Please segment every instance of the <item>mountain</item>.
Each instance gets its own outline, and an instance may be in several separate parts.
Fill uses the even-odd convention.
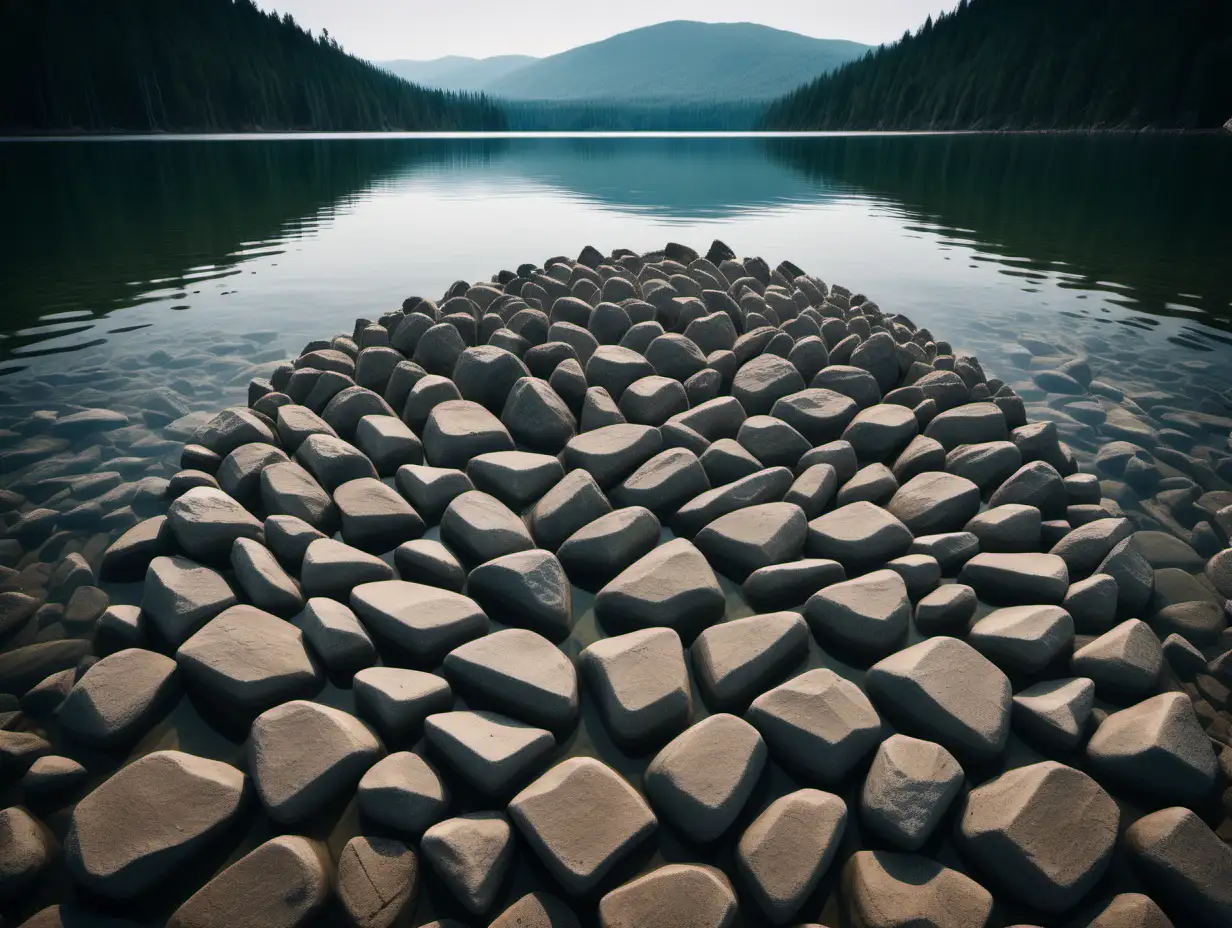
[[[490,62],[506,62],[510,56],[464,63],[451,81],[434,75],[425,82],[446,88],[480,90],[504,100],[564,102],[593,101],[631,101],[674,104],[723,101],[769,100],[866,52],[869,46],[843,40],[818,39],[750,23],[709,23],[676,20],[638,29],[541,59],[534,59],[469,84],[473,75]],[[393,67],[409,64],[451,66],[438,62],[386,62],[381,65],[406,77],[416,73]]]
[[[931,17],[916,31],[792,92],[770,105],[761,126],[781,130],[1120,128],[1218,128],[1232,113],[1232,2],[1216,0],[961,0],[956,9],[933,22]]]
[[[378,62],[379,66],[399,77],[423,87],[461,92],[483,92],[490,86],[538,59],[523,55],[503,55],[482,59],[460,56],[449,56],[427,61],[420,61],[404,59]]]
[[[0,85],[10,90],[0,96],[0,131],[20,132],[290,129],[355,130],[503,129],[507,125],[503,112],[486,98],[421,89],[343,51],[325,32],[317,39],[288,16],[262,12],[249,0],[40,0],[0,3]]]

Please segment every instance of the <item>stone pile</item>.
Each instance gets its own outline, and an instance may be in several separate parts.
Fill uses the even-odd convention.
[[[247,404],[202,417],[160,393],[145,420],[165,433],[134,455],[128,415],[98,408],[34,414],[6,434],[0,574],[0,782],[13,800],[0,814],[0,916],[20,925],[161,924],[180,926],[445,925],[724,928],[738,924],[1232,926],[1232,858],[1224,809],[1232,807],[1232,632],[1232,422],[1214,409],[1169,409],[1166,397],[1127,397],[1057,345],[1024,334],[1013,363],[1033,373],[1025,387],[988,375],[978,359],[845,287],[714,244],[704,257],[677,243],[652,254],[588,249],[417,299],[250,375]],[[160,477],[159,457],[174,451],[179,469]]]

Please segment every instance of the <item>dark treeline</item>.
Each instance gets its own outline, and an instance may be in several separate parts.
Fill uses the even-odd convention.
[[[1136,128],[1183,129],[1219,127],[1232,116],[1232,1],[1218,0],[961,0],[957,8],[902,38],[807,84],[771,105],[760,124],[765,128],[799,130],[927,129]]]
[[[250,0],[3,0],[0,13],[0,131],[206,131],[260,129],[372,130],[503,129],[506,125],[502,110],[485,98],[421,89],[347,53],[325,32],[316,39],[290,17],[261,12]]]
[[[566,102],[546,101],[522,102],[500,101],[507,115],[510,129],[517,131],[747,131],[753,129],[765,108],[765,103],[745,101],[726,102],[670,103],[651,101],[600,101]]]

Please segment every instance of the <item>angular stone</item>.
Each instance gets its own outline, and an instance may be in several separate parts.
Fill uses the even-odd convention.
[[[488,911],[495,901],[503,880],[514,860],[515,844],[512,827],[504,815],[498,812],[477,812],[439,822],[426,831],[421,842],[421,851],[433,870],[458,901],[471,913],[481,915]]]
[[[990,492],[1003,484],[1022,466],[1022,455],[1017,446],[1006,441],[970,445],[962,445],[945,455],[943,470],[970,480],[980,487],[982,493]]]
[[[922,473],[944,469],[946,454],[944,448],[933,439],[917,434],[895,460],[891,471],[900,483],[905,483]]]
[[[594,758],[577,757],[561,762],[546,772],[511,800],[507,810],[524,838],[552,875],[570,893],[583,893],[594,887],[619,862],[655,831],[658,821],[638,792],[614,771]]]
[[[365,928],[389,928],[397,922],[404,911],[413,906],[418,889],[419,867],[414,851],[399,840],[383,837],[356,836],[350,839],[344,847],[338,862],[337,891],[339,902],[350,923]]]
[[[599,901],[599,917],[604,928],[727,928],[734,924],[739,909],[736,896],[724,873],[712,867],[688,864],[668,864],[611,891]]]
[[[498,499],[486,493],[471,490],[455,498],[445,511],[440,524],[441,540],[462,559],[474,563],[482,563],[509,554],[534,548],[534,543],[522,520]]]
[[[784,502],[797,504],[804,512],[806,518],[812,520],[822,515],[834,499],[839,483],[836,470],[831,464],[819,463],[808,467],[798,476],[784,498]]]
[[[1064,610],[1055,606],[1018,606],[998,609],[981,618],[972,626],[967,639],[970,644],[999,666],[1029,673],[1038,673],[1064,653],[1071,651],[1074,635],[1073,618]]]
[[[417,512],[430,524],[438,522],[449,505],[457,496],[474,489],[469,477],[459,469],[439,468],[417,465],[404,465],[398,469],[395,480],[398,491],[411,502]]]
[[[623,481],[639,467],[661,450],[663,442],[662,436],[656,428],[644,425],[625,424],[606,426],[577,436],[566,444],[562,456],[566,470],[582,468],[592,475],[601,488],[609,488]]]
[[[897,491],[887,506],[887,510],[904,524],[914,535],[928,535],[961,530],[980,509],[980,492],[978,486],[965,478],[938,472],[928,472],[914,477]]]
[[[392,477],[400,466],[407,464],[421,464],[423,460],[423,448],[419,438],[398,417],[386,415],[370,415],[361,418],[357,426],[355,440],[358,447],[372,462],[380,477]]]
[[[918,850],[930,837],[959,793],[964,779],[963,770],[952,754],[940,745],[899,734],[893,734],[881,743],[875,755],[860,794],[861,819],[869,830],[894,845],[910,851]]]
[[[598,348],[585,362],[585,375],[588,385],[604,387],[615,402],[619,402],[625,390],[639,379],[656,374],[650,361],[630,349],[606,345]]]
[[[1217,776],[1218,766],[1210,741],[1200,726],[1189,697],[1179,691],[1157,695],[1106,717],[1087,744],[1087,756],[1092,773],[1115,783],[1141,791],[1156,801],[1199,802],[1211,792]]]
[[[1223,926],[1232,923],[1232,850],[1193,811],[1175,806],[1143,816],[1126,830],[1124,843],[1130,858],[1158,898],[1164,901],[1171,911],[1192,918],[1194,924]]]
[[[647,345],[644,354],[659,375],[672,378],[682,382],[702,370],[706,364],[706,354],[692,335],[697,333],[695,326],[704,325],[706,320],[713,317],[706,317],[690,323],[688,329],[694,329],[693,334],[683,335],[672,333],[663,334],[656,337]],[[732,347],[716,343],[712,351]],[[732,333],[732,344],[735,339],[734,329]],[[712,322],[708,327],[713,328],[716,324]]]
[[[253,723],[247,746],[248,766],[266,813],[281,825],[293,825],[320,813],[325,807],[355,788],[363,775],[385,752],[374,733],[356,718],[338,709],[315,703],[297,700],[283,703],[261,714]]]
[[[802,552],[808,531],[808,524],[802,509],[791,503],[767,503],[741,509],[719,517],[696,534],[694,542],[711,563],[722,572],[738,582],[743,582],[751,572],[764,567],[797,559]]]
[[[434,407],[429,415],[422,434],[426,458],[429,464],[436,467],[462,469],[473,457],[490,452],[514,450],[514,442],[507,429],[495,415],[480,404],[467,400],[449,400]]]
[[[212,418],[193,435],[193,443],[203,446],[220,457],[224,457],[236,448],[244,444],[255,442],[275,443],[273,432],[262,418],[246,408],[238,407],[223,410]]]
[[[1118,596],[1118,614],[1129,617],[1136,616],[1145,610],[1150,602],[1154,587],[1154,573],[1149,563],[1139,549],[1137,540],[1130,536],[1118,543],[1097,567],[1096,572],[1110,576],[1116,581]]]
[[[732,382],[732,396],[739,401],[749,415],[769,414],[777,400],[804,390],[806,386],[800,374],[792,364],[785,359],[771,354],[764,354],[756,357],[746,363],[740,368]]]
[[[50,831],[24,808],[19,805],[0,810],[0,899],[6,903],[15,902],[51,861],[57,850],[55,841]]]
[[[611,425],[625,424],[627,419],[605,389],[601,387],[591,387],[586,389],[581,404],[579,432],[588,432]]]
[[[912,541],[912,533],[902,522],[889,512],[867,501],[844,505],[809,522],[806,552],[810,557],[828,558],[839,562],[851,573],[872,566],[878,566],[886,561],[907,553]]]
[[[1145,895],[1138,893],[1121,893],[1114,897],[1096,916],[1090,923],[1089,928],[1173,928],[1173,924],[1155,902]]]
[[[505,403],[500,419],[518,443],[532,450],[555,454],[577,433],[577,423],[572,412],[546,381],[531,377],[524,377],[515,383]]]
[[[1064,536],[1049,552],[1065,560],[1072,579],[1079,579],[1091,575],[1118,544],[1133,533],[1132,524],[1125,518],[1109,518],[1095,520],[1075,528]]]
[[[249,601],[256,607],[283,617],[291,617],[303,608],[304,598],[299,584],[284,570],[270,550],[257,542],[247,539],[236,539],[231,551],[230,560],[238,584]]]
[[[606,728],[619,743],[637,745],[654,742],[675,735],[688,725],[691,709],[691,699],[689,679],[679,635],[670,628],[651,628],[596,641],[579,654],[579,665],[595,697]]]
[[[627,422],[641,425],[660,426],[673,416],[689,409],[689,401],[683,385],[677,380],[652,374],[629,385],[621,395],[618,407]]]
[[[922,536],[913,540],[909,548],[909,554],[923,554],[933,557],[941,568],[943,576],[950,577],[955,576],[966,562],[979,552],[979,543],[977,537],[968,532],[953,532]]]
[[[339,486],[351,480],[367,477],[376,478],[378,474],[373,464],[365,455],[352,445],[338,437],[317,434],[307,437],[295,453],[295,459],[319,484],[326,491],[331,493]],[[289,513],[305,518],[301,513]]]
[[[358,806],[362,814],[379,824],[403,833],[420,834],[431,825],[443,818],[449,802],[449,792],[437,772],[418,755],[406,750],[387,755],[368,768],[359,781],[357,792]]]
[[[563,640],[569,633],[572,612],[569,580],[556,556],[547,550],[537,549],[503,556],[476,567],[467,578],[465,590],[492,617],[503,624],[529,628],[555,641]]]
[[[750,574],[743,585],[744,596],[756,610],[771,611],[800,606],[817,590],[846,579],[846,574],[842,566],[837,561],[815,558],[807,558],[788,563],[762,568]]]
[[[109,546],[103,556],[98,578],[104,581],[125,582],[140,582],[153,559],[170,553],[170,533],[166,526],[166,516],[156,516],[140,522],[127,530]]]
[[[662,518],[672,516],[680,506],[711,488],[707,473],[702,463],[693,452],[682,448],[673,448],[662,452],[647,461],[623,482],[612,490],[612,500],[620,507],[639,506],[644,507]]]
[[[179,695],[179,681],[176,676],[176,662],[165,656],[151,651],[131,648],[107,656],[90,667],[80,678],[58,708],[60,728],[76,741],[98,748],[116,748],[130,745],[143,735],[160,714],[166,711]]]
[[[476,711],[451,711],[430,715],[424,722],[424,732],[428,743],[448,761],[466,780],[486,794],[494,796],[505,794],[522,782],[555,749],[555,742],[550,732],[495,713]]]
[[[902,578],[907,588],[909,598],[914,602],[936,589],[941,582],[941,570],[938,561],[933,556],[922,554],[908,554],[888,562],[886,566]]]
[[[155,751],[124,767],[82,799],[73,810],[64,847],[65,862],[74,879],[89,890],[114,899],[132,899],[152,890],[158,883],[191,858],[234,820],[241,810],[246,775],[228,764],[175,751]],[[159,796],[176,796],[175,802],[150,801]]]
[[[467,466],[467,473],[476,489],[494,496],[515,511],[521,511],[535,502],[563,478],[564,472],[561,463],[554,456],[516,451],[487,453],[472,459]]]
[[[911,646],[875,664],[866,675],[866,688],[877,705],[906,733],[937,741],[960,756],[966,755],[983,760],[995,757],[1004,749],[1009,734],[1011,686],[1004,673],[970,646],[954,638],[939,636]]]
[[[1153,693],[1163,665],[1163,649],[1155,633],[1148,625],[1137,619],[1129,619],[1075,651],[1071,661],[1073,671],[1092,680],[1101,694],[1141,697]]]
[[[41,799],[56,795],[63,795],[75,789],[87,779],[87,770],[78,762],[69,758],[55,755],[48,755],[36,758],[19,782],[23,795],[27,797]]]
[[[321,538],[310,543],[305,553],[301,573],[305,595],[345,600],[354,586],[391,578],[394,572],[386,562],[377,557],[330,538]]]
[[[349,386],[334,395],[325,406],[321,414],[323,419],[333,428],[340,438],[348,442],[354,440],[360,420],[369,415],[397,416],[395,412],[378,393],[360,386]],[[311,396],[307,404],[312,405]]]
[[[167,923],[170,928],[210,928],[225,925],[241,928],[295,928],[308,924],[324,907],[330,896],[330,863],[327,849],[306,837],[282,835],[261,844],[213,878],[176,910]]]
[[[792,485],[793,479],[791,471],[782,467],[762,470],[728,484],[704,492],[679,508],[670,523],[675,534],[691,539],[707,525],[724,515],[743,508],[781,500]]]
[[[751,794],[767,760],[767,749],[762,737],[752,725],[733,715],[716,714],[686,729],[659,752],[647,768],[644,777],[644,787],[653,804],[673,825],[694,841],[707,842],[716,839],[733,823]]]
[[[504,349],[489,344],[465,349],[458,357],[451,376],[464,399],[480,403],[495,414],[500,415],[515,384],[530,374],[525,364],[514,354]]]
[[[992,895],[969,877],[922,856],[881,851],[857,851],[845,864],[840,882],[844,916],[852,924],[867,928],[897,928],[908,925],[923,928],[947,928],[952,925],[979,928],[988,924],[993,905]]]
[[[723,438],[711,444],[702,455],[700,459],[711,486],[717,488],[749,476],[763,469],[761,463],[754,455],[733,439]]]
[[[337,437],[333,428],[310,409],[302,405],[290,404],[279,407],[276,420],[278,437],[282,447],[289,453],[294,454],[309,435],[320,434]]]
[[[861,468],[852,478],[839,489],[836,499],[837,505],[841,507],[857,502],[870,502],[879,506],[886,506],[899,489],[898,483],[891,470],[883,464],[875,463]]]
[[[428,715],[449,711],[453,705],[453,694],[448,684],[442,677],[419,671],[389,667],[366,667],[355,674],[353,684],[357,713],[361,718],[375,727],[388,744],[395,745],[417,738]]]
[[[578,713],[578,694],[576,673],[568,658],[545,638],[526,629],[506,629],[469,642],[454,649],[444,660],[444,671],[454,685],[481,702],[497,706],[514,718],[560,731],[572,726]]]
[[[491,924],[488,928],[581,928],[581,923],[569,907],[559,899],[547,893],[537,891],[523,896],[507,909]],[[424,928],[462,928],[461,924],[450,921],[438,922]]]
[[[1039,510],[1032,506],[1017,504],[1005,504],[987,510],[977,515],[966,524],[965,530],[978,537],[981,551],[992,553],[1018,553],[1038,551],[1040,547],[1042,523]]]
[[[202,484],[208,486],[215,486],[244,506],[254,509],[260,495],[260,476],[264,468],[272,464],[289,462],[287,454],[281,449],[269,444],[255,443],[240,446],[224,458],[216,474],[217,484]]]
[[[376,649],[366,631],[353,612],[345,605],[334,600],[319,597],[308,600],[303,612],[301,627],[304,636],[315,654],[319,656],[330,673],[350,680],[358,670],[375,665],[377,658]]]
[[[1069,589],[1069,575],[1064,561],[1056,555],[1028,553],[979,553],[966,562],[959,575],[959,581],[973,588],[981,599],[993,603],[1016,604],[1047,604],[1060,605]]]
[[[301,520],[320,532],[332,533],[337,526],[338,514],[332,498],[308,471],[297,462],[270,465],[261,472],[260,484],[262,505],[268,516],[290,516]]]
[[[915,624],[918,631],[925,636],[939,635],[964,636],[970,621],[974,616],[978,603],[974,590],[963,584],[946,584],[931,592],[918,601],[915,612]]]
[[[990,507],[1013,503],[1035,506],[1045,518],[1056,518],[1064,515],[1068,501],[1061,474],[1051,465],[1043,461],[1035,461],[1024,465],[995,490],[989,500]]]
[[[698,682],[708,703],[721,711],[743,712],[750,701],[776,682],[807,655],[808,647],[808,629],[799,613],[781,612],[754,616],[712,626],[701,633],[692,645],[693,665]]]
[[[905,583],[899,574],[891,570],[879,570],[854,579],[827,586],[812,596],[804,606],[804,615],[818,641],[863,653],[882,655],[894,650],[905,637],[909,626],[912,610]]]
[[[210,569],[183,558],[175,557],[158,557],[152,561],[146,575],[141,606],[144,613],[171,647],[177,647],[215,616],[236,603],[235,594],[222,576]]]
[[[631,507],[610,512],[580,529],[568,538],[559,548],[559,558],[572,582],[587,589],[597,589],[654,549],[660,538],[660,524],[651,512],[641,507]]]
[[[662,544],[624,570],[598,592],[593,605],[596,617],[605,628],[616,633],[657,626],[673,628],[690,642],[697,632],[721,619],[726,607],[726,599],[711,568],[702,554],[687,540],[679,538]]]
[[[464,595],[440,588],[398,580],[382,580],[356,586],[351,592],[349,603],[369,631],[380,641],[388,643],[423,666],[436,666],[450,651],[467,642],[488,634],[488,618],[476,602]]]
[[[1012,718],[1016,732],[1033,736],[1042,743],[1064,750],[1072,750],[1081,741],[1090,718],[1095,696],[1095,684],[1087,677],[1076,677],[1037,683],[1022,690],[1013,697]]]
[[[713,442],[723,438],[735,438],[741,425],[747,416],[745,409],[735,397],[725,396],[704,403],[674,417],[670,421],[689,427]]]
[[[167,516],[167,525],[179,548],[189,556],[200,560],[226,563],[233,541],[238,538],[263,539],[263,524],[244,509],[236,500],[219,490],[207,487],[199,487],[189,491],[170,504]]]
[[[918,427],[915,416],[911,409],[893,404],[880,403],[861,410],[847,426],[840,436],[853,446],[859,459],[865,462],[885,461],[898,455],[916,436]]]
[[[948,452],[963,444],[976,444],[1008,440],[1008,432],[1004,415],[998,406],[989,402],[968,403],[940,413],[930,422],[925,430],[925,435],[939,441]]]
[[[794,467],[801,457],[811,449],[811,444],[799,432],[783,421],[769,415],[756,415],[748,417],[740,428],[736,441],[751,453],[765,467],[779,466]]]
[[[816,374],[809,384],[811,389],[823,389],[846,396],[855,401],[859,408],[866,408],[881,401],[882,393],[875,378],[868,372],[847,364],[832,363]],[[831,361],[836,363],[839,353],[837,344],[831,347]]]
[[[565,475],[555,486],[542,496],[529,513],[527,519],[531,533],[540,547],[555,552],[571,535],[612,510],[611,504],[590,474],[583,469],[576,469]]]
[[[1077,770],[1050,760],[1011,770],[982,784],[968,795],[957,833],[977,864],[1019,901],[1048,912],[1062,912],[1079,902],[1100,879],[1109,866],[1121,816],[1116,803],[1092,778]]]

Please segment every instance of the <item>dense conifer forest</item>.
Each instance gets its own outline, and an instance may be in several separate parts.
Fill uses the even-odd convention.
[[[748,131],[754,129],[765,108],[764,102],[749,101],[677,103],[601,100],[584,102],[562,101],[501,101],[512,131],[573,132],[600,131]]]
[[[0,12],[0,131],[205,131],[263,129],[368,130],[505,129],[505,116],[500,107],[484,98],[419,88],[345,52],[326,32],[315,38],[290,17],[262,12],[249,0],[5,0]]]
[[[1182,129],[1217,128],[1232,116],[1232,1],[1219,0],[962,0],[953,12],[926,21],[920,29],[798,89],[771,105],[760,123],[764,128],[790,130],[1133,128]]]

